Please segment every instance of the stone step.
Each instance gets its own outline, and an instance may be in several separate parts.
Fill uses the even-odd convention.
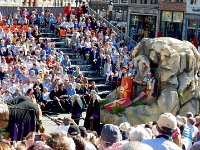
[[[110,90],[111,90],[111,85],[108,85],[103,83],[101,84],[102,83],[96,85],[96,87],[97,87],[99,91]]]
[[[97,76],[97,72],[96,71],[88,70],[83,70],[85,71],[81,71],[81,74],[82,72],[85,77],[89,77],[95,75],[96,74]]]
[[[63,53],[72,52],[74,51],[70,48],[55,48],[55,49],[57,52],[62,51]]]
[[[99,91],[98,94],[101,98],[102,99],[107,98],[105,97],[113,91],[110,90],[105,90],[107,91],[103,90],[105,91]]]
[[[42,35],[40,36],[45,37],[55,37],[54,33],[44,32],[40,34]]]
[[[86,65],[82,64],[84,65],[71,65],[71,68],[74,68],[79,67],[80,69],[87,68],[91,68],[91,65],[84,64]],[[83,70],[82,69],[82,71],[83,71]]]
[[[60,42],[61,40],[61,38],[49,37],[41,37],[38,39],[43,40],[45,40],[50,39],[53,43],[53,41],[56,42]]]
[[[99,82],[100,81],[105,81],[105,79],[101,77],[88,77],[88,80],[91,81]]]

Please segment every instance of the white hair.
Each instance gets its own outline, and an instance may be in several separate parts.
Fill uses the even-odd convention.
[[[5,104],[1,104],[0,102],[0,113],[8,112],[9,110],[7,105]]]
[[[146,139],[151,139],[150,135],[149,134],[144,127],[139,126],[137,127],[133,130],[131,130],[129,134],[130,134],[130,140],[133,141],[142,141]]]
[[[122,147],[122,149],[120,150],[153,150],[153,148],[146,144],[138,142],[139,141],[132,141],[127,143]]]
[[[73,139],[69,137],[65,136],[64,138],[65,140],[65,144],[66,142],[69,147],[69,150],[76,150],[76,147]]]

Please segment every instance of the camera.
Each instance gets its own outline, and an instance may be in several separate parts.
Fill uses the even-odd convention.
[[[41,135],[37,134],[36,133],[34,140],[35,141],[40,141],[41,139]]]

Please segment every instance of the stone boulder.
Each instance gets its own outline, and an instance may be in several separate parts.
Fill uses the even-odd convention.
[[[197,76],[198,69],[200,65],[200,55],[195,47],[192,43],[185,41],[181,41],[176,39],[165,37],[160,38],[148,39],[143,39],[135,48],[132,52],[134,59],[135,66],[138,71],[137,79],[142,81],[150,67],[154,72],[155,76],[158,80],[159,94],[156,100],[150,105],[141,105],[135,107],[131,106],[127,108],[119,115],[113,115],[109,113],[108,114],[105,110],[101,110],[101,123],[113,123],[118,125],[124,121],[129,121],[133,125],[144,123],[151,121],[157,120],[162,113],[166,112],[170,112],[175,115],[179,114],[184,115],[189,111],[195,113],[199,113],[200,87],[200,80]],[[111,96],[116,98],[118,96],[112,92]],[[146,63],[146,68],[144,69],[142,64]]]

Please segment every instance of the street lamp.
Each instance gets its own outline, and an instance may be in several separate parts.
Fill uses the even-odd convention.
[[[108,21],[111,21],[112,20],[112,16],[113,4],[112,0],[110,0],[109,4],[108,5],[109,17]]]

